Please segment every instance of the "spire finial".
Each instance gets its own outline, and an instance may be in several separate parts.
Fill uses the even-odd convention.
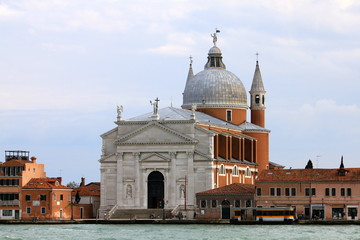
[[[260,55],[257,51],[255,55],[256,55],[256,61],[258,64],[258,56]]]
[[[221,31],[216,28],[215,29],[215,33],[213,34],[211,34],[211,36],[213,39],[214,46],[216,46],[217,38],[217,33],[218,33]]]
[[[190,54],[189,60],[190,58],[190,64],[191,66],[193,62],[193,58]]]

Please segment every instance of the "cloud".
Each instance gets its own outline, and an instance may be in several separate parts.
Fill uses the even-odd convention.
[[[11,8],[7,5],[5,4],[1,4],[0,2],[0,20],[7,20],[16,18],[22,15],[22,12],[16,10]]]

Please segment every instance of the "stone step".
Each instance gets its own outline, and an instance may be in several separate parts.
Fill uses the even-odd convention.
[[[158,219],[162,219],[163,217],[164,212],[167,219],[169,217],[172,209],[164,209],[166,210],[160,209],[117,209],[111,217],[110,219],[151,219],[153,218]]]

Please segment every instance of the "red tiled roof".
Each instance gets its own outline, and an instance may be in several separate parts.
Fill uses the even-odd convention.
[[[27,160],[23,160],[13,159],[8,161],[7,161],[0,164],[1,167],[10,166],[22,166],[27,163],[32,163],[32,161]]]
[[[72,194],[75,195],[79,190],[79,195],[82,196],[100,196],[100,183],[96,182],[92,182],[84,186],[80,186],[80,187],[74,189]]]
[[[62,185],[58,178],[33,178],[22,188],[25,189],[72,189],[63,185]],[[58,182],[58,184],[55,183]]]
[[[255,193],[255,186],[250,184],[232,183],[234,184],[226,185],[226,186],[213,189],[197,193],[198,194],[220,194],[218,195],[225,194],[241,194],[245,193],[247,194],[251,193]]]
[[[360,181],[360,168],[345,168],[343,170],[345,174],[343,177],[339,173],[340,169],[284,169],[264,170],[258,175],[257,182],[281,182],[285,181],[307,182],[312,181],[310,182],[339,181]]]

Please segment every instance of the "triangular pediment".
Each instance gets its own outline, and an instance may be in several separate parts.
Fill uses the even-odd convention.
[[[158,153],[152,153],[152,154],[145,156],[143,157],[145,158],[140,159],[140,161],[145,162],[168,162],[172,160],[168,157],[162,155]]]
[[[156,122],[151,122],[146,125],[128,134],[117,139],[115,143],[119,145],[136,144],[192,144],[197,142],[196,140]]]

